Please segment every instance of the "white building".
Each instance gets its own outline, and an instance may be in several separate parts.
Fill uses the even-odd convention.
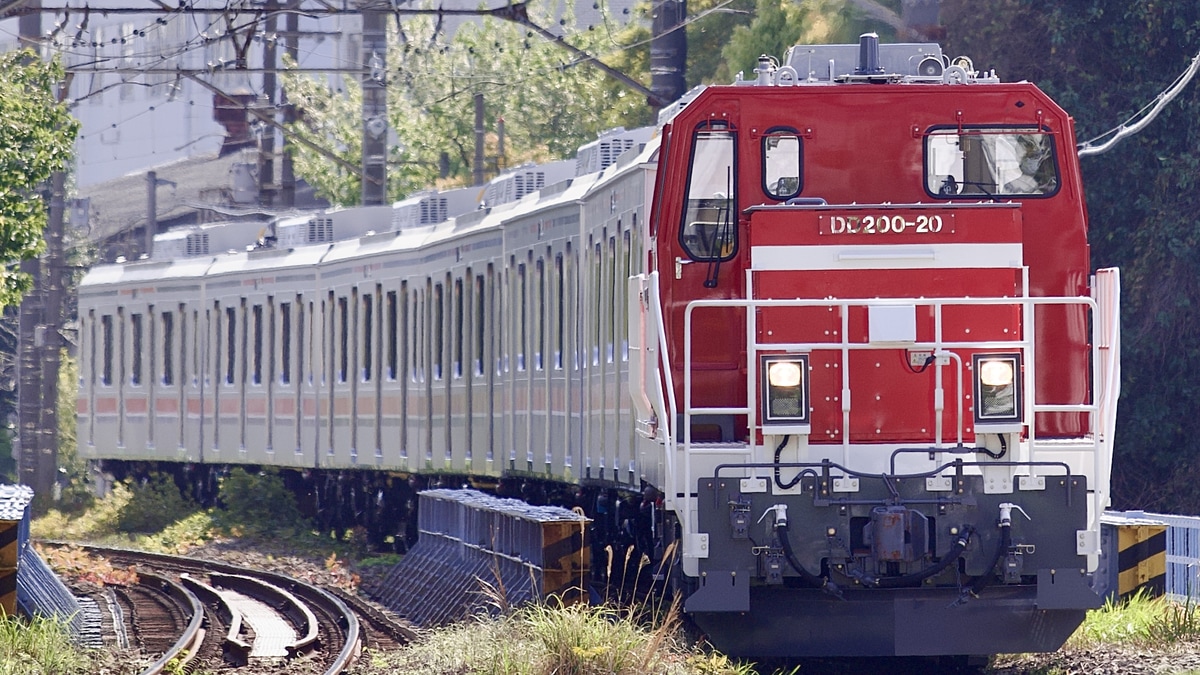
[[[243,103],[267,103],[261,66],[272,35],[280,64],[284,53],[289,11],[279,11],[269,25],[264,2],[197,0],[163,3],[141,0],[42,0],[41,36],[44,55],[59,54],[74,76],[68,95],[75,115],[81,122],[74,181],[80,192],[109,180],[187,158],[215,155],[231,142],[254,145],[264,132],[261,122],[246,126]],[[348,0],[296,0],[297,60],[301,69],[361,71],[361,18]],[[608,0],[597,8],[591,3],[580,3],[577,12],[579,25],[628,21],[633,0]],[[19,47],[17,18],[0,20],[1,48],[9,50]],[[214,110],[215,89],[237,96],[226,111]],[[478,9],[476,0],[438,0],[434,7]],[[233,130],[214,119],[222,111],[235,118]],[[403,11],[417,2],[398,0],[394,6]],[[229,138],[240,132],[244,138]]]

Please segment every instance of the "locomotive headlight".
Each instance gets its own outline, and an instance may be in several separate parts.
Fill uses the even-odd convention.
[[[1023,412],[1022,406],[1021,365],[1021,354],[975,354],[973,358],[975,406],[975,425],[1008,424],[1021,424]]]
[[[762,407],[761,418],[764,431],[771,433],[807,433],[809,412],[808,356],[796,354],[775,354],[760,356],[760,379],[762,383]]]
[[[768,378],[770,386],[776,388],[791,388],[799,386],[802,376],[801,370],[799,365],[793,362],[787,361],[777,361],[768,364]]]

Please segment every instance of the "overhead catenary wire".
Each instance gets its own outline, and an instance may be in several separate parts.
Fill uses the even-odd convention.
[[[1087,141],[1078,144],[1078,156],[1083,157],[1101,154],[1108,151],[1123,139],[1139,132],[1155,119],[1162,109],[1174,99],[1190,82],[1200,68],[1200,53],[1197,53],[1188,66],[1175,80],[1172,84],[1155,97],[1154,102],[1146,105],[1121,125]],[[1097,144],[1098,140],[1113,135],[1107,141]]]

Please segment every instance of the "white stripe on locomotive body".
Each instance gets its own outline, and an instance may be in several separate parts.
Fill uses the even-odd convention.
[[[293,246],[100,266],[90,271],[80,286],[82,345],[95,351],[81,377],[79,412],[81,453],[86,457],[336,468],[367,467],[496,475],[508,471],[568,480],[595,478],[636,486],[641,479],[658,480],[660,459],[638,444],[623,394],[627,375],[627,340],[623,333],[626,277],[644,269],[645,214],[653,186],[655,142],[603,171],[547,186],[520,199],[430,225],[406,225],[391,231],[390,217],[377,207],[279,219]],[[126,371],[134,359],[129,316],[142,315],[142,340],[155,342],[139,385],[132,385],[127,372],[104,385],[104,323],[109,321],[113,353],[108,369]],[[315,218],[347,240],[299,245]],[[231,241],[262,239],[262,235],[206,226]],[[129,405],[155,413],[151,422],[128,414]],[[524,329],[514,321],[524,310],[527,322]]]
[[[758,246],[751,249],[752,266],[757,271],[790,271],[798,269],[818,271],[861,268],[866,269],[914,269],[1019,268],[1023,265],[1022,243],[948,243],[944,244],[866,245],[834,246]]]

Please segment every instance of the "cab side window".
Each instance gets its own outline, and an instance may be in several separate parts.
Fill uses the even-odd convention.
[[[686,207],[680,231],[679,240],[686,253],[694,260],[722,260],[732,258],[736,248],[736,194],[735,138],[733,130],[723,123],[718,122],[700,128],[695,132],[689,171]]]
[[[1034,128],[989,127],[965,127],[961,129],[933,129],[925,136],[925,159],[926,189],[930,194],[941,198],[1046,197],[1058,192],[1059,181],[1053,135]]]
[[[802,149],[800,136],[793,128],[775,128],[768,131],[762,138],[762,169],[764,194],[775,200],[785,200],[798,196],[801,191],[801,167]]]

